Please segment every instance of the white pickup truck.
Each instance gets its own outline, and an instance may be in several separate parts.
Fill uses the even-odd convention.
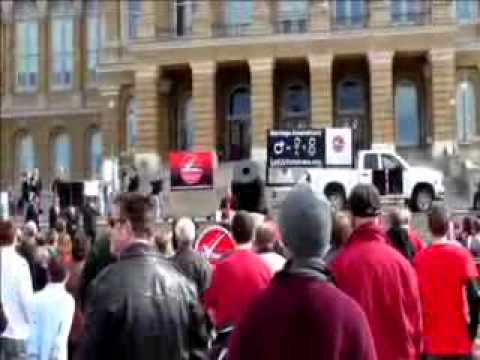
[[[428,211],[432,205],[433,200],[442,200],[445,194],[443,174],[439,171],[423,167],[410,166],[402,157],[392,151],[374,150],[363,150],[357,152],[356,167],[327,167],[306,169],[303,175],[296,182],[309,182],[315,192],[325,194],[335,208],[340,209],[345,206],[347,197],[354,186],[359,183],[367,183],[374,184],[382,196],[382,200],[395,199],[402,199],[409,203],[414,211]],[[279,199],[288,191],[288,187],[278,187],[270,190],[270,197]]]

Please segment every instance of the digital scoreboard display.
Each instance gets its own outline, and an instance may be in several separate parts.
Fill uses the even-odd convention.
[[[325,162],[325,129],[320,129],[316,130],[270,130],[268,134],[267,155],[268,167],[273,168],[296,167],[323,167]]]

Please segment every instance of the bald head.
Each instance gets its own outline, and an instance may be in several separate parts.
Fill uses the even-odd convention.
[[[326,199],[318,197],[308,185],[302,185],[294,188],[289,194],[281,206],[279,220],[284,242],[291,252],[293,257],[302,258],[320,256],[322,255],[326,246],[329,242],[331,237],[332,217],[331,208]]]

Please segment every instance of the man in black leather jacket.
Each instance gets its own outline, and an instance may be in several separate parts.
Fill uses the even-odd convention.
[[[119,214],[112,232],[111,252],[119,256],[119,260],[102,271],[93,282],[87,292],[86,317],[86,334],[83,349],[83,359],[94,360],[98,359],[133,360],[167,360],[200,359],[205,358],[208,338],[205,315],[199,301],[195,286],[179,273],[170,262],[159,254],[150,239],[151,205],[147,197],[137,193],[123,194],[118,202]]]

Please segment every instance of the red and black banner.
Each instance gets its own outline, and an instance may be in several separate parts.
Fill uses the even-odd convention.
[[[214,185],[214,171],[216,167],[216,156],[214,152],[172,152],[170,155],[171,181],[171,191],[192,190],[206,190],[213,189]]]

